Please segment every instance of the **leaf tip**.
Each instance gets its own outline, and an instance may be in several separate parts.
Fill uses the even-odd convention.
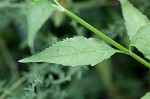
[[[28,62],[24,59],[22,59],[17,62],[22,63]]]
[[[17,62],[22,63],[23,63],[23,59],[22,59]]]

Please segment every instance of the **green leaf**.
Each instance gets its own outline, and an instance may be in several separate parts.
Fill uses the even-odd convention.
[[[147,94],[146,92],[146,96],[145,94],[141,99],[150,99],[150,92],[149,92]]]
[[[143,26],[139,29],[138,30],[136,34],[133,38],[131,42],[131,46],[135,46],[138,50],[142,52],[146,58],[150,59],[150,24]]]
[[[128,34],[130,39],[131,40],[136,33],[138,29],[142,26],[147,24],[150,23],[149,19],[144,15],[137,9],[127,0],[120,0],[122,9],[123,15],[124,18],[127,31]]]
[[[28,27],[28,42],[30,46],[33,46],[33,42],[36,35],[36,34],[41,27],[47,20],[51,15],[52,13],[52,8],[50,2],[46,0],[42,0],[38,2],[32,2],[29,6],[27,15]]]
[[[92,65],[92,66],[108,58],[112,55],[117,52],[120,52],[117,50],[112,48],[102,41],[101,41],[97,39],[91,38],[88,39],[83,37],[77,37],[73,38],[68,38],[62,41],[58,42],[50,47],[39,53],[30,57],[21,60],[18,62],[25,62],[23,63],[30,62],[46,62],[60,64],[70,66],[87,65]]]

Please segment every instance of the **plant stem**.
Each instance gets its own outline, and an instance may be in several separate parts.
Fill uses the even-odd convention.
[[[145,66],[149,68],[150,68],[150,63],[146,61],[142,58],[131,51],[121,45],[113,40],[113,39],[110,38],[98,30],[88,23],[79,17],[74,14],[68,10],[64,8],[63,12],[65,13],[69,16],[74,19],[81,24],[90,30],[94,33],[96,34],[111,44],[120,50],[124,52],[124,53],[129,55],[141,63]]]
[[[4,99],[7,95],[11,94],[12,92],[13,91],[24,82],[27,78],[28,77],[24,76],[21,78],[16,82],[8,89],[0,96],[0,99]]]
[[[150,68],[150,63],[144,60],[144,59],[132,52],[131,51],[129,55],[144,65],[149,68]]]
[[[101,37],[102,38],[116,47],[122,51],[126,53],[129,53],[129,50],[116,42],[101,32],[85,21],[71,12],[66,9],[64,9],[64,12],[72,18],[74,19],[81,24],[90,30],[94,33]]]

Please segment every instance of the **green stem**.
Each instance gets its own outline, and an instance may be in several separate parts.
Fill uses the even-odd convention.
[[[101,37],[102,38],[116,47],[122,51],[126,53],[129,53],[129,50],[116,42],[107,36],[105,35],[101,32],[95,28],[91,25],[89,24],[85,21],[71,12],[66,9],[64,9],[64,12],[72,18],[74,19],[81,24],[90,30],[94,33]]]
[[[150,63],[146,61],[142,58],[137,55],[129,50],[118,43],[116,42],[112,39],[107,36],[95,28],[91,25],[89,24],[85,21],[71,12],[68,10],[64,8],[63,11],[65,13],[69,16],[74,19],[81,24],[90,30],[94,33],[96,34],[105,40],[110,43],[117,48],[122,51],[126,54],[130,55],[132,57],[141,63],[145,66],[149,68],[150,68]]]
[[[18,87],[24,82],[25,82],[26,78],[27,79],[26,75],[21,78],[16,82],[8,89],[0,96],[0,99],[3,99],[7,96],[13,92],[11,91],[13,91]]]
[[[131,51],[129,55],[144,65],[149,68],[150,68],[150,63],[144,60],[144,59],[132,52]]]

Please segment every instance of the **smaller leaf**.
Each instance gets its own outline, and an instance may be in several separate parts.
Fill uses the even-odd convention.
[[[89,38],[89,39],[82,37],[76,37],[74,38],[69,38],[52,45],[52,46],[37,54],[27,58],[21,60],[18,62],[25,62],[23,63],[30,62],[46,62],[60,64],[70,66],[87,65],[92,65],[92,66],[108,58],[114,54],[115,53],[120,51],[117,50],[112,48],[102,41],[98,40],[99,39]]]
[[[47,0],[40,0],[42,1],[34,2],[33,2],[29,5],[28,10],[27,16],[28,26],[28,42],[30,46],[32,46],[34,39],[36,35],[36,34],[41,27],[50,16],[52,13],[52,7],[49,1]]]
[[[140,28],[138,30],[136,34],[133,38],[131,42],[131,46],[135,46],[138,50],[142,52],[146,58],[150,59],[150,24],[143,26]]]
[[[149,92],[145,94],[141,99],[150,99],[150,92]]]
[[[121,4],[123,16],[124,18],[127,31],[128,34],[130,39],[131,40],[136,33],[138,29],[142,26],[147,24],[150,23],[150,21],[147,17],[147,16],[144,15],[136,8],[127,0],[119,0]]]

